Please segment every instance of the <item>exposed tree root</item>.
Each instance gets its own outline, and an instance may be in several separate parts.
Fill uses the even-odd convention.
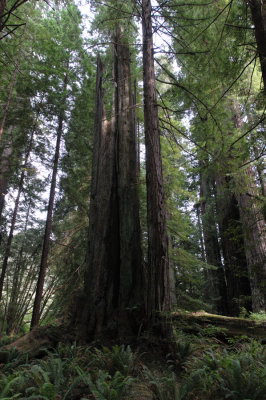
[[[1,348],[0,360],[1,358],[1,353],[4,359],[4,353],[12,349],[16,349],[18,351],[22,353],[27,353],[31,357],[41,357],[43,354],[43,349],[51,349],[56,347],[59,342],[70,342],[74,340],[74,337],[65,326],[48,326],[44,327],[38,327],[21,337],[15,341]]]

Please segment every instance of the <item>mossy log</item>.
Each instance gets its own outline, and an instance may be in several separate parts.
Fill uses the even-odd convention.
[[[190,330],[193,331],[197,331],[197,325],[204,328],[210,325],[220,328],[224,328],[224,335],[228,337],[244,335],[260,339],[266,339],[266,322],[258,322],[258,321],[241,318],[224,316],[222,315],[210,314],[204,311],[196,312],[176,311],[172,313],[172,318],[175,325],[180,325],[184,326],[184,331]]]

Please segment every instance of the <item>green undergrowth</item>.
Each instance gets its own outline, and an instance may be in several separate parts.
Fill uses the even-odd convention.
[[[199,329],[197,334],[187,334],[180,326],[175,329],[175,354],[163,354],[159,350],[159,343],[152,350],[141,345],[133,351],[129,345],[116,345],[109,347],[80,346],[75,343],[71,344],[60,343],[54,351],[43,350],[44,356],[40,359],[31,359],[25,354],[21,354],[14,350],[7,351],[6,362],[0,365],[0,400],[9,399],[90,400],[220,400],[228,399],[237,400],[266,400],[266,371],[265,367],[266,351],[260,340],[251,339],[246,336],[230,338],[226,343],[216,338],[221,328],[210,326]]]

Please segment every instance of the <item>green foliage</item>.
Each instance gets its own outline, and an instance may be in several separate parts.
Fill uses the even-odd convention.
[[[247,345],[234,353],[228,354],[226,350],[222,352],[215,352],[211,349],[207,350],[201,359],[195,359],[187,365],[190,375],[185,378],[187,386],[191,388],[192,393],[205,399],[223,399],[227,398],[237,400],[243,400],[247,399],[254,400],[263,400],[266,392],[265,375],[266,377],[265,360],[266,353],[262,346],[256,342],[251,342],[251,344]]]
[[[131,350],[129,346],[113,346],[112,350],[105,347],[102,351],[97,349],[92,352],[89,347],[82,347],[74,343],[70,345],[59,344],[55,352],[47,351],[47,357],[41,360],[35,360],[29,362],[27,356],[16,351],[11,350],[8,355],[7,362],[0,377],[0,385],[4,388],[2,393],[0,399],[10,398],[44,399],[55,400],[59,396],[63,399],[70,399],[73,393],[84,394],[92,394],[96,399],[103,400],[117,400],[122,399],[128,388],[133,381],[132,375],[136,356]]]
[[[186,398],[181,396],[179,391],[177,382],[176,377],[174,373],[169,374],[169,376],[163,376],[155,372],[150,371],[148,368],[145,368],[143,372],[151,387],[156,399],[161,400],[181,400]]]
[[[187,359],[192,353],[192,348],[190,343],[180,340],[178,340],[175,344],[175,355],[177,358],[179,365],[183,365]]]
[[[182,367],[182,372],[176,368],[179,364],[160,362],[159,365],[155,353],[151,365],[145,366],[141,360],[139,364],[137,356],[127,345],[115,346],[109,349],[105,347],[101,350],[89,347],[79,346],[75,343],[71,345],[60,344],[54,352],[47,351],[47,356],[41,360],[21,361],[16,365],[12,362],[6,365],[0,376],[0,383],[2,390],[0,399],[26,399],[71,400],[85,398],[94,398],[98,400],[122,400],[131,398],[137,388],[142,385],[152,392],[155,400],[193,400],[197,398],[204,400],[223,399],[242,400],[264,400],[266,391],[265,378],[266,371],[265,366],[266,352],[260,342],[252,340],[244,343],[236,342],[226,350],[213,341],[213,345],[203,352],[199,350],[201,342],[194,342],[194,347],[180,338],[176,345],[176,356]]]
[[[112,378],[106,371],[99,370],[96,378],[94,383],[89,377],[88,384],[90,389],[96,400],[121,400],[126,391],[128,385],[132,382],[132,378],[126,377],[122,375],[119,371],[116,371]]]
[[[116,345],[109,349],[104,346],[101,350],[95,349],[95,361],[99,368],[104,369],[109,371],[109,373],[113,374],[117,371],[119,371],[121,375],[125,377],[133,373],[136,360],[136,354],[134,354],[129,346],[121,345],[122,346]]]
[[[260,312],[256,313],[252,312],[249,314],[249,318],[256,321],[261,322],[266,322],[266,314],[265,312],[261,310]]]

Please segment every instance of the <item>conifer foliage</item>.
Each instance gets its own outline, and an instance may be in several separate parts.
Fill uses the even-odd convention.
[[[136,336],[147,330],[172,339],[170,311],[175,307],[196,311],[203,309],[226,315],[266,311],[265,154],[265,11],[258,0],[248,2],[226,0],[185,3],[181,0],[159,1],[91,1],[86,4],[91,16],[84,16],[74,1],[11,1],[0,1],[0,266],[0,332],[16,333],[44,324],[60,321],[76,329],[79,335],[88,340],[101,335]]]

